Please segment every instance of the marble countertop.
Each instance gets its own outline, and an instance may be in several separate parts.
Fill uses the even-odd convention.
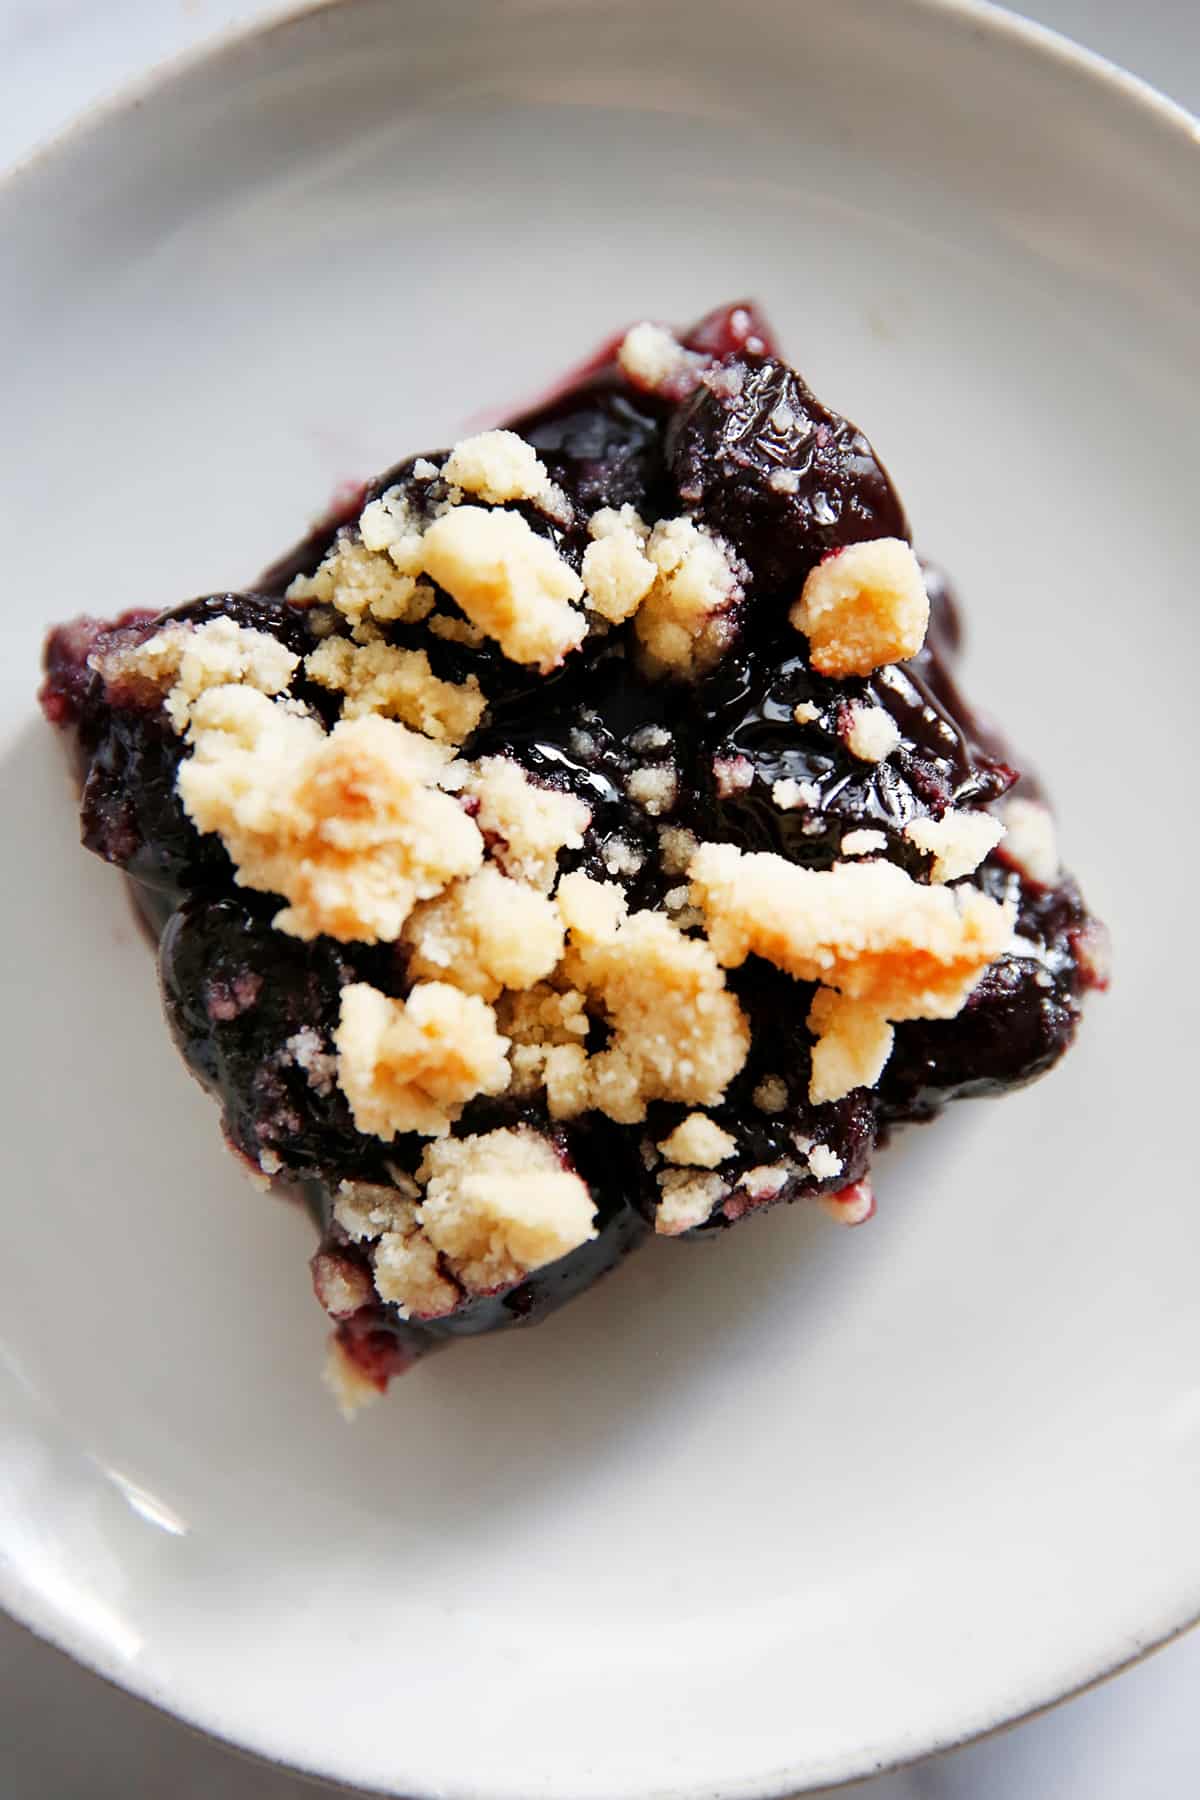
[[[838,1792],[856,1800],[1146,1800],[1169,1800],[1200,1792],[1200,1633],[1196,1631],[1122,1676],[1047,1714],[987,1741]],[[319,1790],[309,1781],[244,1759],[105,1685],[0,1616],[0,1792],[14,1800],[128,1800],[141,1794],[183,1800],[301,1800]],[[0,166],[16,160],[82,109],[167,58],[288,8],[274,0],[0,0]],[[1200,113],[1200,2],[1191,0],[1028,0],[1022,11],[1094,48]]]

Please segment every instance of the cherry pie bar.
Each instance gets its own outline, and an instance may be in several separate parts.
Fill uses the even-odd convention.
[[[84,845],[123,870],[157,942],[165,1013],[184,1060],[221,1106],[226,1142],[256,1180],[305,1197],[319,1224],[312,1284],[333,1325],[330,1379],[349,1408],[441,1340],[537,1320],[589,1285],[647,1237],[712,1238],[771,1205],[813,1198],[850,1225],[872,1215],[871,1157],[896,1125],[933,1118],[953,1098],[1003,1092],[1049,1070],[1073,1039],[1085,990],[1106,984],[1106,936],[1059,865],[1054,825],[1041,793],[955,690],[959,619],[944,577],[915,557],[902,504],[868,441],[779,358],[758,312],[739,304],[681,334],[640,323],[523,417],[394,466],[245,592],[210,595],[161,613],[78,619],[50,633],[41,703],[76,751]]]

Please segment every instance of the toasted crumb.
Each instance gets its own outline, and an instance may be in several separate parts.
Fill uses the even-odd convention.
[[[689,1115],[656,1147],[669,1163],[707,1168],[713,1168],[733,1155],[737,1148],[737,1140],[704,1113],[694,1112]]]
[[[695,899],[705,913],[711,944],[724,966],[737,967],[751,951],[802,980],[817,981],[873,1005],[890,1019],[953,1017],[986,968],[1007,947],[1012,935],[1013,912],[975,890],[925,886],[912,880],[904,871],[885,861],[837,864],[830,870],[807,870],[769,853],[744,854],[731,844],[704,844],[690,867]]]
[[[461,744],[477,726],[487,703],[474,675],[461,686],[435,677],[425,651],[398,649],[382,640],[359,646],[342,637],[330,636],[306,659],[305,668],[310,680],[343,694],[342,717],[349,719],[377,713],[390,717],[438,741]]]
[[[1005,831],[1002,856],[1029,879],[1043,886],[1053,886],[1059,878],[1060,867],[1054,818],[1048,807],[1038,801],[1016,796],[1005,801],[1000,809]]]
[[[408,967],[409,978],[442,980],[492,1002],[504,988],[528,989],[551,973],[561,957],[565,935],[557,907],[542,892],[528,884],[511,879],[490,863],[469,877],[452,884],[439,896],[414,908],[404,928],[403,940],[413,948]]]
[[[711,1173],[699,1174],[687,1169],[674,1168],[661,1171],[657,1178],[662,1193],[655,1217],[655,1230],[658,1235],[675,1236],[697,1227],[708,1220],[721,1200],[729,1193],[728,1184],[719,1176]]]
[[[626,782],[626,791],[631,801],[642,808],[653,818],[668,812],[675,803],[678,792],[678,773],[672,764],[652,764],[639,767],[632,771]]]
[[[788,1088],[786,1082],[778,1075],[771,1074],[762,1078],[754,1090],[752,1097],[754,1105],[769,1116],[784,1112],[788,1103]]]
[[[848,708],[849,717],[844,734],[847,747],[855,757],[875,764],[885,760],[900,746],[901,733],[891,714],[881,706],[856,702]]]
[[[566,1167],[547,1137],[520,1126],[471,1137],[444,1140],[429,1146],[419,1174],[427,1185],[419,1216],[430,1242],[449,1259],[454,1274],[473,1292],[485,1292],[510,1285],[597,1236],[594,1203],[584,1180]]]
[[[807,577],[800,599],[791,607],[790,622],[808,637],[813,668],[829,676],[867,675],[880,666],[911,657],[921,648],[928,625],[929,604],[919,564],[910,547],[900,539],[884,538],[852,544],[827,556]]]
[[[806,1022],[817,1038],[813,1048],[809,1098],[814,1104],[841,1099],[857,1087],[874,1087],[891,1053],[894,1040],[893,1027],[876,1007],[825,988],[818,988]]]
[[[343,987],[335,1041],[338,1054],[338,1081],[349,1102],[358,1131],[388,1140],[406,1131],[433,1137],[446,1135],[467,1101],[479,1094],[498,1094],[508,1086],[510,1072],[506,1057],[509,1041],[498,1033],[494,1010],[478,997],[441,982],[417,983],[404,1001],[396,1001],[364,982]]]
[[[635,615],[635,629],[649,673],[695,679],[711,670],[732,641],[734,630],[731,613],[742,592],[740,571],[726,545],[686,516],[658,522],[646,543],[645,556],[656,566],[657,576]]]
[[[590,808],[574,795],[539,786],[508,756],[485,758],[467,773],[462,792],[478,801],[477,824],[491,843],[493,856],[507,874],[548,892],[557,876],[557,860],[560,850],[580,848],[591,817]]]
[[[537,535],[520,513],[463,505],[436,519],[423,536],[421,552],[424,570],[449,593],[469,619],[497,641],[506,658],[519,663],[536,665],[543,674],[557,667],[583,640],[587,627],[585,617],[569,603],[583,598],[583,582],[547,540]]]
[[[443,479],[449,484],[477,496],[488,504],[499,505],[516,500],[554,503],[558,496],[534,448],[514,432],[500,429],[488,431],[462,440],[455,445],[442,471]]]
[[[839,847],[841,856],[866,856],[885,851],[887,847],[887,837],[883,832],[872,829],[858,829],[847,834],[842,838]]]
[[[744,1062],[750,1042],[746,1021],[707,942],[686,938],[662,913],[639,912],[626,919],[621,892],[574,874],[561,883],[559,901],[571,938],[562,967],[566,978],[604,1012],[613,1034],[609,1046],[574,1072],[579,1084],[570,1090],[571,1107],[599,1109],[620,1122],[639,1122],[654,1098],[703,1105],[715,1104]]]
[[[220,617],[197,624],[182,621],[168,624],[148,639],[95,656],[91,664],[107,683],[140,684],[161,697],[175,731],[182,733],[189,723],[193,703],[207,690],[231,684],[242,684],[266,695],[277,695],[287,688],[301,659],[273,636],[235,623],[231,618]]]
[[[397,723],[374,716],[341,723],[326,737],[318,722],[245,687],[211,689],[192,706],[192,755],[179,766],[178,788],[185,810],[199,830],[218,832],[236,866],[239,884],[284,897],[291,903],[273,920],[278,929],[306,939],[323,933],[344,940],[369,942],[394,940],[417,899],[433,898],[452,878],[470,873],[482,862],[483,844],[479,831],[455,800],[437,788],[451,752]]]
[[[582,570],[588,607],[612,624],[623,622],[634,614],[657,578],[657,566],[643,554],[649,531],[632,506],[627,505],[618,510],[604,507],[589,519],[588,528],[592,540],[584,554]]]
[[[932,855],[931,880],[937,883],[953,882],[974,872],[1005,835],[1005,826],[990,814],[962,809],[949,809],[941,819],[921,818],[912,820],[905,828],[905,836],[920,850]]]
[[[699,839],[689,829],[673,826],[661,826],[658,833],[660,850],[659,859],[663,872],[668,875],[685,875],[699,844]]]

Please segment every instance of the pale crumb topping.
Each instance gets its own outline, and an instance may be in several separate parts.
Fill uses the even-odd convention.
[[[1055,822],[1049,808],[1039,801],[1017,796],[1005,801],[1000,808],[1006,834],[1002,853],[1005,859],[1031,880],[1041,885],[1053,886],[1059,878],[1060,868]]]
[[[322,1374],[323,1382],[333,1396],[344,1419],[350,1422],[363,1407],[381,1399],[383,1389],[365,1375],[357,1363],[335,1334],[330,1337]]]
[[[408,1229],[391,1229],[380,1239],[373,1256],[374,1285],[381,1299],[394,1305],[401,1317],[436,1318],[452,1312],[461,1300],[460,1290],[442,1273],[438,1251],[418,1222],[415,1208],[407,1202],[410,1221]]]
[[[893,1027],[877,1007],[826,988],[818,988],[806,1022],[816,1036],[813,1048],[809,1098],[814,1104],[841,1099],[856,1087],[874,1087],[891,1053],[894,1040]]]
[[[819,708],[813,703],[809,701],[797,703],[793,709],[793,718],[796,723],[801,725],[816,722],[821,716]]]
[[[737,1148],[737,1140],[704,1113],[694,1112],[682,1121],[657,1147],[668,1163],[706,1168],[713,1168],[733,1155]]]
[[[791,778],[782,778],[772,784],[772,802],[780,811],[789,811],[804,808],[812,809],[819,805],[820,793],[816,784],[806,781],[801,782]]]
[[[729,1193],[729,1186],[720,1176],[710,1173],[696,1173],[688,1169],[675,1168],[662,1170],[657,1178],[662,1195],[655,1215],[655,1230],[658,1235],[676,1236],[705,1223],[721,1200]]]
[[[429,617],[428,626],[430,632],[444,641],[457,643],[472,649],[479,649],[486,640],[486,635],[480,628],[464,618],[445,614],[434,613]]]
[[[873,1005],[892,1019],[953,1017],[989,964],[1006,949],[1012,936],[1013,912],[976,890],[925,886],[888,861],[842,863],[829,870],[805,870],[772,853],[744,853],[731,844],[704,844],[690,866],[695,898],[705,915],[712,947],[725,967],[738,966],[752,951],[801,980],[817,981]]]
[[[419,1173],[426,1185],[419,1216],[430,1242],[449,1259],[455,1275],[473,1292],[484,1292],[509,1285],[596,1237],[592,1196],[581,1176],[566,1168],[547,1137],[522,1126],[466,1138],[446,1139],[429,1146]]]
[[[634,626],[649,674],[696,678],[711,670],[731,643],[735,628],[729,613],[742,593],[740,573],[728,548],[687,516],[658,522],[646,543],[645,554],[657,569],[656,579],[636,613]]]
[[[666,875],[685,875],[699,845],[699,840],[694,833],[685,828],[670,825],[659,827],[660,865]]]
[[[343,989],[335,1041],[338,1054],[338,1081],[348,1100],[358,1131],[388,1140],[407,1131],[434,1138],[446,1134],[468,1100],[480,1094],[500,1094],[509,1083],[508,1040],[498,1032],[495,1013],[483,1000],[442,982],[431,981],[415,985],[405,1001],[392,999],[366,983],[351,983]]]
[[[501,1030],[518,1046],[539,1046],[576,1044],[586,1038],[589,1028],[584,995],[574,988],[561,991],[542,984],[521,992],[505,992],[496,1007]]]
[[[752,1097],[754,1105],[763,1112],[769,1115],[775,1115],[785,1110],[788,1102],[788,1090],[786,1082],[779,1075],[769,1074],[761,1079],[754,1089]]]
[[[393,718],[437,741],[461,744],[477,726],[485,708],[485,698],[474,675],[461,685],[435,677],[425,651],[398,649],[381,640],[358,646],[341,637],[329,637],[306,659],[305,668],[310,679],[343,695],[342,717],[350,719],[377,713]]]
[[[854,1226],[867,1222],[875,1213],[875,1199],[871,1184],[864,1178],[835,1193],[821,1196],[820,1201],[829,1214],[841,1225]]]
[[[145,641],[94,656],[89,663],[106,681],[145,686],[152,695],[160,695],[175,731],[182,733],[189,723],[193,703],[206,691],[229,684],[242,684],[268,696],[286,690],[301,659],[271,635],[238,624],[225,616],[197,624],[182,622],[170,623]]]
[[[610,875],[632,877],[640,871],[644,864],[645,856],[638,846],[619,834],[612,834],[603,843],[601,853],[605,868]]]
[[[842,1173],[844,1165],[842,1159],[826,1145],[816,1144],[809,1153],[809,1165],[811,1173],[819,1180],[832,1179]]]
[[[860,760],[876,763],[886,760],[900,745],[901,733],[891,714],[884,708],[877,705],[855,702],[849,709],[849,718],[844,733],[844,740],[851,753]]]
[[[333,1215],[336,1222],[353,1241],[360,1243],[378,1238],[390,1230],[402,1231],[407,1230],[412,1217],[412,1203],[421,1197],[419,1186],[411,1181],[402,1189],[385,1185],[353,1180],[342,1180],[334,1197]]]
[[[374,1301],[375,1291],[370,1275],[355,1261],[334,1249],[317,1252],[310,1265],[314,1292],[324,1311],[331,1317],[339,1320],[349,1318],[363,1306]]]
[[[284,1041],[284,1050],[294,1064],[303,1070],[310,1086],[318,1095],[325,1096],[332,1091],[336,1078],[336,1056],[328,1049],[321,1033],[312,1026],[306,1025]]]
[[[397,531],[393,541],[400,564],[386,551],[387,538],[381,530],[375,534],[380,547],[373,549],[366,544],[364,524],[369,515],[387,518],[386,495],[363,511],[363,539],[343,532],[312,576],[297,576],[286,591],[289,600],[328,603],[355,625],[369,615],[381,621],[410,621],[422,619],[432,610],[436,596],[428,583],[420,582],[420,530]]]
[[[883,832],[873,829],[858,829],[845,835],[840,841],[840,855],[845,856],[865,856],[885,851],[887,847],[887,837]]]
[[[788,1181],[797,1171],[795,1164],[788,1162],[758,1165],[745,1172],[737,1184],[754,1202],[760,1203],[774,1198],[782,1192]]]
[[[499,505],[516,500],[549,503],[555,512],[561,509],[562,496],[554,487],[534,448],[517,434],[507,430],[496,429],[464,439],[455,445],[442,471],[443,479],[449,484],[477,496],[488,504]]]
[[[749,758],[742,756],[725,758],[714,757],[712,766],[719,796],[727,798],[738,792],[748,790],[754,783],[754,770]]]
[[[649,531],[631,504],[619,509],[603,508],[589,519],[588,528],[592,541],[584,553],[582,571],[588,606],[601,617],[616,625],[633,616],[657,577],[657,566],[643,553]]]
[[[595,1108],[620,1122],[640,1122],[650,1101],[660,1099],[710,1106],[720,1100],[730,1079],[742,1068],[750,1044],[747,1023],[707,942],[686,938],[662,913],[640,912],[627,918],[621,890],[574,873],[560,884],[559,903],[571,936],[562,967],[565,977],[603,1011],[613,1035],[608,1047],[575,1069],[579,1080],[568,1101],[572,1111]]]
[[[953,882],[974,872],[1005,835],[1005,826],[990,814],[962,809],[949,809],[941,819],[921,818],[912,820],[905,828],[905,835],[919,850],[932,855],[931,880],[936,883]]]
[[[675,803],[678,793],[678,776],[673,764],[644,765],[632,771],[626,782],[626,791],[631,801],[655,818],[669,811]]]
[[[503,989],[528,989],[552,972],[563,952],[564,931],[557,907],[544,893],[526,883],[513,880],[490,863],[469,877],[451,884],[440,896],[416,906],[404,927],[403,940],[413,949],[407,970],[411,978],[443,980],[492,1002]]]
[[[179,766],[178,789],[184,808],[199,830],[218,832],[235,865],[239,885],[284,896],[290,903],[273,921],[277,928],[304,939],[325,934],[345,941],[392,941],[417,900],[434,897],[452,878],[473,872],[484,858],[481,834],[456,801],[436,786],[452,753],[397,723],[375,716],[339,723],[327,737],[318,722],[245,687],[211,689],[194,704],[190,736],[194,753]]]
[[[559,851],[580,848],[591,817],[590,808],[576,796],[539,786],[508,756],[486,757],[466,773],[462,792],[478,802],[477,823],[488,839],[490,852],[506,874],[548,892],[556,877]]]
[[[672,332],[649,321],[644,321],[630,328],[618,349],[617,360],[624,374],[635,386],[644,390],[657,391],[667,389],[689,376],[689,372],[698,366],[700,360],[686,350]]]
[[[507,658],[549,672],[583,641],[587,629],[586,618],[569,603],[582,599],[583,582],[547,540],[537,535],[520,513],[462,505],[436,519],[423,536],[421,551],[425,571],[448,592],[468,618],[496,641]]]
[[[882,538],[850,545],[829,555],[808,574],[802,593],[791,609],[790,622],[808,637],[812,664],[820,673],[836,677],[869,674],[882,665],[911,658],[922,646],[928,624],[929,604],[920,566],[909,545],[897,538]]]

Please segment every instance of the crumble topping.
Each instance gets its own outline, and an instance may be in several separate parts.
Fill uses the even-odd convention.
[[[239,625],[226,616],[195,624],[182,621],[169,624],[145,641],[98,654],[89,661],[106,683],[118,682],[136,688],[143,684],[154,694],[163,696],[163,704],[175,730],[181,734],[189,723],[193,703],[206,691],[229,684],[242,684],[270,697],[286,690],[301,659],[270,634]]]
[[[755,1106],[761,1111],[769,1115],[778,1114],[786,1109],[789,1097],[787,1083],[775,1073],[763,1077],[753,1091],[752,1099]]]
[[[613,1035],[609,1047],[588,1059],[581,1051],[561,1051],[551,1059],[563,1076],[565,1091],[561,1096],[573,1112],[594,1108],[623,1123],[643,1120],[649,1102],[658,1098],[710,1106],[720,1100],[728,1083],[744,1063],[749,1047],[748,1025],[709,944],[687,937],[661,913],[640,912],[628,917],[622,890],[577,873],[562,879],[558,902],[569,931],[569,947],[562,966],[565,977],[603,1011]]]
[[[1017,796],[1004,801],[999,809],[1004,823],[1005,835],[1002,853],[1005,859],[1031,880],[1041,885],[1052,886],[1058,879],[1060,870],[1055,823],[1049,808],[1039,801]]]
[[[713,1168],[733,1155],[737,1147],[737,1140],[703,1113],[695,1112],[683,1120],[657,1147],[667,1161],[674,1164],[706,1168]]]
[[[546,505],[557,514],[563,510],[565,499],[552,483],[534,448],[513,431],[497,429],[466,438],[455,445],[441,472],[444,481],[489,503],[499,505],[516,500],[525,500]]]
[[[976,890],[925,886],[885,861],[842,863],[828,870],[807,870],[771,853],[741,853],[734,844],[703,844],[691,866],[694,896],[705,915],[713,950],[726,967],[737,967],[752,951],[801,980],[816,981],[874,1005],[892,1020],[953,1017],[989,964],[1005,950],[1012,935],[1013,912]]]
[[[877,705],[857,702],[848,707],[849,716],[844,733],[844,740],[851,753],[860,760],[876,763],[886,760],[901,744],[901,733],[895,721],[886,709]]]
[[[676,1168],[662,1170],[657,1177],[661,1198],[655,1214],[655,1230],[658,1235],[676,1236],[705,1223],[721,1200],[729,1193],[729,1186],[720,1176],[710,1173],[696,1173],[687,1169]]]
[[[912,657],[922,646],[928,625],[929,603],[919,563],[909,545],[897,538],[881,538],[853,544],[829,554],[810,572],[789,616],[791,623],[808,637],[812,666],[823,674],[838,677],[870,674],[878,667]]]
[[[432,1137],[446,1135],[467,1101],[480,1094],[502,1093],[509,1084],[508,1040],[499,1034],[495,1013],[483,1000],[440,981],[417,983],[404,1001],[394,1000],[366,983],[351,983],[342,990],[339,1021],[335,1036],[338,1058],[338,1081],[349,1102],[357,1129],[387,1141],[406,1131]]]
[[[686,875],[692,859],[699,847],[699,840],[694,833],[684,827],[664,826],[659,828],[659,861],[663,872],[668,875]]]
[[[905,836],[919,849],[934,856],[929,878],[936,883],[953,882],[974,872],[1005,835],[1005,826],[988,813],[950,808],[941,819],[921,818],[912,820],[905,828]]]
[[[773,782],[771,792],[773,804],[781,811],[789,811],[804,808],[814,808],[818,806],[820,798],[819,790],[815,783],[797,781],[791,778],[784,778]]]
[[[486,640],[486,634],[465,618],[447,614],[432,613],[428,621],[428,629],[444,641],[457,643],[472,649],[479,649]]]
[[[497,641],[505,656],[518,663],[536,665],[544,675],[556,667],[586,636],[586,618],[569,603],[583,598],[583,582],[546,539],[539,537],[519,513],[461,505],[433,522],[420,544],[424,570],[447,591],[470,620]]]
[[[822,1144],[816,1144],[809,1153],[809,1165],[811,1173],[819,1180],[833,1179],[842,1172],[844,1166],[841,1158],[828,1147]]]
[[[658,567],[644,553],[649,530],[632,506],[627,504],[619,509],[603,508],[589,519],[588,528],[592,541],[584,553],[582,570],[588,606],[602,618],[613,624],[621,623],[634,614],[655,582]]]
[[[319,1251],[313,1258],[310,1266],[315,1295],[328,1316],[338,1320],[347,1318],[374,1300],[375,1290],[370,1275],[356,1262],[336,1251]]]
[[[416,906],[404,927],[403,940],[413,949],[407,970],[410,978],[443,980],[492,1002],[503,989],[528,989],[552,972],[562,955],[565,934],[557,908],[539,889],[508,877],[490,863],[469,877],[451,884],[440,896]]]
[[[887,847],[887,837],[883,832],[875,829],[858,829],[845,835],[840,842],[840,853],[843,857],[850,856],[866,856],[885,851]]]
[[[434,897],[452,878],[471,873],[483,860],[481,834],[456,801],[436,787],[452,752],[394,722],[373,715],[337,724],[327,737],[317,720],[246,687],[212,688],[192,705],[192,755],[181,764],[177,780],[183,807],[199,830],[218,832],[236,867],[238,884],[285,897],[291,903],[273,919],[276,928],[305,939],[324,934],[345,941],[390,941],[396,937],[416,900]]]
[[[422,1228],[417,1210],[411,1202],[402,1202],[398,1208],[396,1221],[380,1239],[374,1250],[372,1261],[374,1284],[380,1298],[394,1305],[402,1318],[435,1318],[452,1312],[461,1298],[459,1288],[442,1273],[438,1250]]]
[[[360,524],[361,538],[344,530],[312,576],[297,576],[286,591],[290,600],[329,603],[355,627],[368,615],[380,621],[413,621],[426,617],[437,599],[429,584],[420,581],[420,529],[409,520],[402,531],[388,507],[389,494],[365,508]],[[380,525],[383,520],[393,521],[390,527]]]
[[[867,1222],[875,1213],[875,1199],[872,1187],[868,1180],[860,1179],[837,1192],[819,1197],[825,1210],[839,1223],[851,1227]]]
[[[284,1052],[305,1074],[310,1087],[319,1095],[326,1096],[331,1092],[335,1083],[337,1065],[336,1056],[328,1050],[322,1034],[311,1025],[306,1025],[284,1041]]]
[[[820,718],[820,710],[813,702],[805,701],[796,704],[793,709],[793,720],[800,725],[817,722]]]
[[[703,359],[687,351],[671,331],[648,321],[643,321],[628,330],[617,352],[617,360],[623,372],[634,386],[651,392],[690,387],[696,370],[702,365]]]
[[[562,849],[580,849],[591,815],[589,807],[576,796],[538,785],[508,756],[485,757],[467,773],[461,791],[477,802],[476,823],[489,841],[489,850],[506,874],[549,892],[557,873],[557,856]]]
[[[455,1275],[473,1292],[485,1292],[508,1286],[597,1236],[593,1198],[581,1177],[566,1167],[548,1138],[525,1126],[459,1139],[444,1139],[430,1146],[418,1173],[426,1188],[418,1216],[431,1243],[448,1258]]]
[[[366,1375],[335,1334],[330,1339],[322,1372],[322,1380],[336,1402],[343,1418],[349,1422],[365,1406],[380,1399],[384,1388]]]
[[[656,578],[635,615],[634,627],[649,674],[698,678],[713,667],[731,643],[735,628],[729,613],[742,594],[740,571],[728,547],[688,517],[658,522],[647,540],[645,554],[657,569]]]
[[[678,792],[678,773],[672,764],[641,766],[630,774],[626,782],[626,791],[630,799],[654,818],[669,811],[675,803]]]
[[[350,719],[377,713],[391,717],[437,741],[461,744],[477,726],[487,703],[474,675],[461,685],[435,677],[425,651],[397,649],[381,640],[358,646],[345,638],[330,636],[305,659],[306,674],[316,683],[343,695],[342,718]]]
[[[815,1035],[809,1091],[809,1098],[814,1104],[841,1099],[857,1087],[874,1087],[891,1053],[894,1041],[893,1027],[878,1007],[822,987],[815,994],[806,1023]],[[816,1167],[810,1153],[810,1166]]]

